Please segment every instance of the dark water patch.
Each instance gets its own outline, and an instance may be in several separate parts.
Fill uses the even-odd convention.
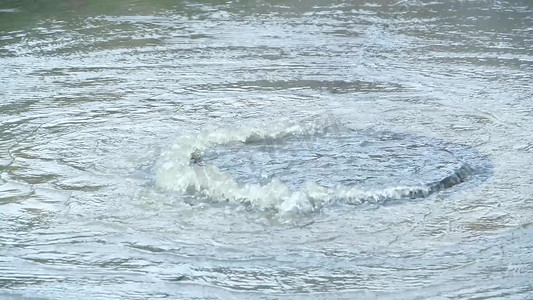
[[[200,85],[189,88],[189,90],[202,92],[205,91],[228,91],[243,90],[241,91],[254,90],[274,91],[283,90],[302,90],[306,89],[311,90],[325,91],[333,94],[354,93],[360,92],[364,93],[369,92],[384,92],[399,91],[404,88],[400,85],[395,83],[360,81],[352,81],[336,80],[332,81],[324,80],[278,80],[274,81],[264,80],[257,80],[255,81],[248,81],[224,84],[220,84]]]

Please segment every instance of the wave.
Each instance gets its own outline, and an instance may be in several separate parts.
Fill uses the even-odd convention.
[[[331,116],[328,117],[316,117],[298,122],[289,121],[272,124],[223,129],[212,131],[203,131],[196,135],[179,137],[171,147],[162,153],[156,167],[155,181],[158,188],[219,202],[241,203],[262,210],[273,210],[283,213],[305,213],[318,210],[326,205],[339,201],[351,204],[378,203],[405,198],[416,198],[425,197],[464,182],[473,174],[473,169],[464,162],[446,176],[436,181],[414,185],[388,186],[380,188],[367,189],[363,187],[338,185],[334,187],[327,188],[308,180],[295,190],[291,190],[288,185],[276,178],[264,183],[238,183],[230,172],[225,172],[213,165],[198,165],[204,151],[222,145],[235,142],[250,144],[260,142],[282,140],[292,136],[314,135],[347,130]]]

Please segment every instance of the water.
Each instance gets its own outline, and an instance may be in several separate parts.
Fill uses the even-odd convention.
[[[411,299],[486,298],[527,299],[533,297],[533,130],[531,125],[533,117],[533,8],[529,1],[469,1],[447,2],[411,1],[363,3],[308,1],[64,1],[0,1],[0,153],[0,298],[79,299],[147,298],[246,299],[301,299],[407,298]]]

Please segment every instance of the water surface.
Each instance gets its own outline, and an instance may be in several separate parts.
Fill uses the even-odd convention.
[[[386,1],[347,3],[340,1],[4,1],[0,3],[0,253],[0,298],[97,299],[195,298],[199,299],[258,298],[347,299],[362,298],[457,299],[490,298],[527,299],[533,296],[533,126],[533,8],[529,1]],[[449,177],[466,164],[468,172],[430,192],[422,189]],[[413,194],[404,188],[423,188]]]

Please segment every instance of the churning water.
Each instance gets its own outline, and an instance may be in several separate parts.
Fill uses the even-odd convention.
[[[533,297],[533,11],[530,1],[384,1],[348,3],[341,1],[93,1],[0,1],[0,272],[0,299],[146,299],[151,298],[190,299],[361,299],[484,299],[488,298],[529,299]]]

